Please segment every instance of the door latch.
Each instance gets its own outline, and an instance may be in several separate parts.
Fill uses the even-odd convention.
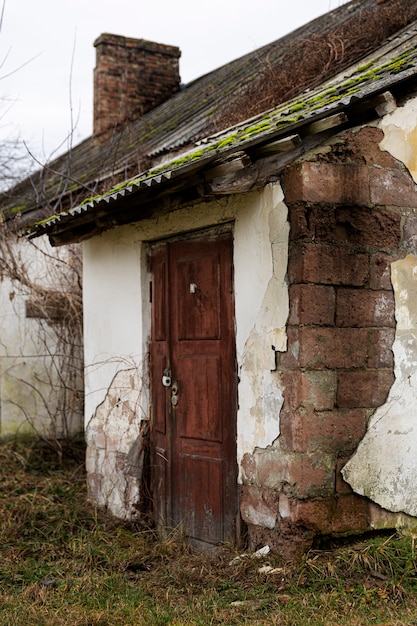
[[[172,385],[171,392],[171,403],[173,407],[177,406],[178,402],[178,385],[175,381]]]

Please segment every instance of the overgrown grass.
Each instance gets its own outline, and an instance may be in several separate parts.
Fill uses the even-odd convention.
[[[108,626],[145,625],[149,626],[268,625],[302,626],[311,625],[341,626],[417,624],[417,564],[411,539],[396,535],[375,537],[327,550],[311,551],[298,566],[280,563],[276,556],[270,554],[261,560],[248,555],[231,564],[237,552],[228,545],[217,555],[194,555],[183,543],[173,536],[163,541],[157,539],[152,531],[115,522],[87,504],[84,472],[77,448],[71,450],[73,459],[66,456],[62,467],[48,449],[32,442],[10,442],[0,444],[0,626]]]

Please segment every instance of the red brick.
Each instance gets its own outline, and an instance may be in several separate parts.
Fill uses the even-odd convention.
[[[334,237],[342,240],[341,236],[337,234],[339,229],[344,226],[344,237],[345,241],[353,245],[360,246],[368,246],[388,248],[396,248],[399,244],[401,236],[401,218],[399,214],[385,209],[369,208],[361,206],[357,207],[338,207],[335,214],[336,224]]]
[[[302,407],[306,408],[310,407],[316,410],[327,410],[333,408],[335,401],[337,381],[336,373],[328,370],[308,371],[295,370],[283,372],[281,376],[281,381],[284,386],[284,408],[294,410]]]
[[[279,491],[285,486],[287,492],[298,497],[313,497],[327,495],[334,492],[334,464],[333,455],[288,453],[280,449],[259,450],[256,455],[258,486],[267,489]]]
[[[351,487],[343,478],[341,471],[346,463],[351,458],[351,454],[350,456],[338,457],[336,465],[336,494],[352,494],[353,492]]]
[[[246,452],[243,456],[241,463],[241,467],[243,476],[244,483],[256,483],[257,474],[256,471],[256,461],[254,456]]]
[[[403,232],[403,246],[407,249],[414,251],[417,249],[417,216],[407,216],[404,223]]]
[[[288,322],[290,325],[297,324],[306,325],[310,324],[317,325],[334,325],[335,299],[335,293],[333,287],[310,284],[297,284],[290,287],[289,295],[290,303],[290,312]]]
[[[290,369],[300,367],[314,369],[331,368],[329,369],[360,367],[366,365],[367,347],[367,329],[357,328],[324,328],[306,327],[296,328],[288,328],[288,351],[280,356],[280,367]]]
[[[294,499],[290,500],[289,507],[292,524],[312,529],[321,534],[355,532],[362,532],[369,530],[369,526],[367,508],[367,500],[359,496],[352,494],[347,494],[332,498],[319,498],[307,501]]]
[[[360,289],[337,289],[336,320],[336,325],[344,327],[395,327],[394,309],[395,309],[394,297],[391,292]]]
[[[300,329],[297,327],[287,327],[287,351],[282,353],[277,353],[277,362],[280,369],[286,369],[293,370],[298,368],[299,360],[299,350],[300,352],[299,335]]]
[[[371,289],[379,289],[392,291],[391,272],[391,264],[396,260],[393,256],[380,252],[370,255],[370,276],[369,285]],[[417,227],[417,221],[416,223],[416,229]],[[417,235],[416,237],[416,243],[417,241]]]
[[[290,429],[292,438],[292,448],[294,452],[303,452],[312,453],[316,452],[331,453],[340,453],[355,449],[363,437],[366,431],[367,417],[364,409],[345,409],[330,411],[295,413],[285,431],[285,436]],[[289,445],[288,436],[286,436],[286,445]]]
[[[417,208],[417,199],[416,186],[408,172],[404,170],[393,169],[389,168],[373,168],[370,172],[370,197],[371,203],[378,205],[394,206],[414,208]]]
[[[328,497],[326,498],[320,498],[309,500],[301,500],[293,498],[289,498],[289,505],[290,517],[288,521],[294,525],[309,529],[313,529],[317,534],[329,534],[334,513],[335,503],[334,497]]]
[[[176,47],[114,35],[103,34],[96,41],[96,66],[94,72],[94,137],[99,141],[109,137],[116,128],[131,122],[172,96],[179,88],[180,81],[178,60],[181,52]],[[123,85],[124,99],[120,95],[120,85]]]
[[[394,365],[394,357],[392,348],[395,337],[395,329],[382,329],[380,330],[369,330],[369,337],[368,360],[368,368],[392,368]]]
[[[366,329],[351,329],[302,327],[304,328],[288,328],[288,351],[280,356],[280,364],[282,368],[294,369],[298,367],[308,368],[317,370],[327,368],[335,369],[339,368],[360,367],[366,364],[366,347],[367,333]]]
[[[292,527],[287,529],[283,532],[283,529],[265,529],[248,523],[247,530],[248,550],[255,551],[261,547],[267,545],[277,554],[279,554],[283,562],[294,564],[300,562],[303,556],[308,552],[312,545],[314,538],[314,532],[300,527],[296,528]]]
[[[287,170],[283,178],[283,183],[286,202],[296,202],[300,201],[368,205],[368,168],[365,166],[306,161],[297,164]]]
[[[369,530],[368,511],[368,502],[366,498],[353,494],[348,494],[344,495],[339,495],[336,499],[336,505],[333,513],[333,517],[330,529],[332,533],[361,532]]]
[[[278,511],[279,493],[275,491],[252,486],[243,485],[240,489],[240,510],[242,518],[245,523],[253,524],[257,526],[265,527],[270,529],[275,528],[278,516]]]
[[[358,253],[342,247],[325,244],[306,243],[292,246],[289,262],[288,272],[290,283],[304,283],[309,282],[318,284],[360,286],[365,285],[368,279],[369,269],[369,259],[367,254]]]
[[[386,370],[361,370],[357,371],[349,371],[339,372],[339,377],[337,395],[337,403],[340,408],[344,407],[349,408],[359,407],[368,408],[379,407],[385,402],[389,391],[394,381],[394,376],[392,371]]]
[[[348,154],[349,158],[359,163],[365,162],[368,165],[378,165],[388,167],[397,167],[396,161],[389,152],[380,149],[379,145],[384,137],[383,131],[377,127],[365,126],[358,131],[354,130],[348,130],[343,136],[347,142]]]

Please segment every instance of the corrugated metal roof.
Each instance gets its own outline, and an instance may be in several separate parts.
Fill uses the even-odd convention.
[[[194,81],[163,104],[102,145],[95,145],[91,137],[15,188],[10,196],[3,199],[2,206],[10,216],[20,212],[23,226],[37,222],[35,232],[44,232],[52,226],[156,185],[168,184],[169,179],[183,177],[215,160],[262,143],[272,141],[327,115],[350,105],[355,98],[362,99],[412,75],[415,70],[415,56],[411,49],[416,27],[410,28],[399,37],[389,40],[384,47],[359,65],[314,89],[308,90],[270,111],[219,133],[217,125],[227,117],[232,99],[258,77],[266,58],[278,72],[291,46],[301,46],[312,37],[320,38],[341,25],[349,25],[351,20],[367,20],[375,9],[375,0],[355,0],[313,21],[279,40],[250,53]],[[401,44],[407,60],[395,59],[401,55]],[[373,62],[373,66],[361,70],[360,66]],[[326,75],[333,73],[330,66]],[[122,180],[122,185],[111,186]],[[75,209],[64,210],[75,205]]]
[[[249,150],[255,147],[301,131],[314,122],[332,115],[375,95],[390,89],[399,83],[417,75],[417,24],[414,25],[386,43],[382,48],[320,87],[279,106],[274,109],[225,131],[214,134],[197,143],[185,153],[167,161],[93,199],[89,199],[79,206],[38,224],[32,228],[32,233],[47,231],[52,227],[76,219],[77,215],[84,214],[155,186],[167,185],[171,180],[187,176],[235,153]]]

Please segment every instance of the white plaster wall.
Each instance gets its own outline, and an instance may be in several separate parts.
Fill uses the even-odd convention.
[[[56,333],[42,320],[26,317],[27,290],[3,276],[0,282],[0,436],[3,438],[17,434],[36,433],[46,437],[60,437],[78,433],[82,430],[82,410],[64,416],[60,410],[57,389],[60,384],[59,374],[53,366],[53,356],[56,345]],[[30,279],[45,287],[60,289],[60,285],[53,285],[54,274],[51,270],[50,256],[65,255],[65,251],[56,251],[51,248],[46,239],[41,239],[35,246],[24,240],[17,242],[10,242],[12,252],[20,266],[25,265]]]
[[[395,293],[397,327],[393,349],[395,360],[395,380],[385,404],[377,409],[371,420],[366,434],[353,457],[345,466],[342,472],[345,479],[357,493],[367,496],[385,509],[394,512],[402,512],[412,516],[417,516],[417,500],[415,496],[415,490],[417,482],[417,256],[409,255],[404,259],[393,263],[391,275]]]
[[[85,403],[86,426],[99,405],[104,401],[111,382],[118,371],[141,367],[146,357],[146,350],[142,330],[142,280],[141,243],[135,239],[131,229],[124,227],[109,231],[84,243],[83,248],[83,286],[84,314]]]
[[[257,448],[269,446],[279,436],[279,413],[283,402],[282,393],[275,370],[275,352],[286,348],[285,326],[288,314],[288,293],[286,280],[289,228],[282,190],[277,183],[260,191],[178,209],[155,220],[145,220],[135,225],[118,228],[84,243],[84,295],[86,383],[86,428],[88,445],[87,466],[93,498],[106,505],[119,517],[128,517],[135,489],[124,477],[124,458],[138,434],[140,419],[148,415],[147,381],[135,383],[139,390],[127,383],[121,405],[117,406],[117,388],[123,375],[132,375],[136,367],[146,375],[146,357],[149,334],[150,307],[147,296],[149,279],[144,258],[146,242],[229,222],[234,222],[234,266],[237,357],[240,381],[238,389],[238,459]],[[132,416],[138,403],[140,407],[136,421]],[[109,456],[106,452],[110,447],[114,453]]]

